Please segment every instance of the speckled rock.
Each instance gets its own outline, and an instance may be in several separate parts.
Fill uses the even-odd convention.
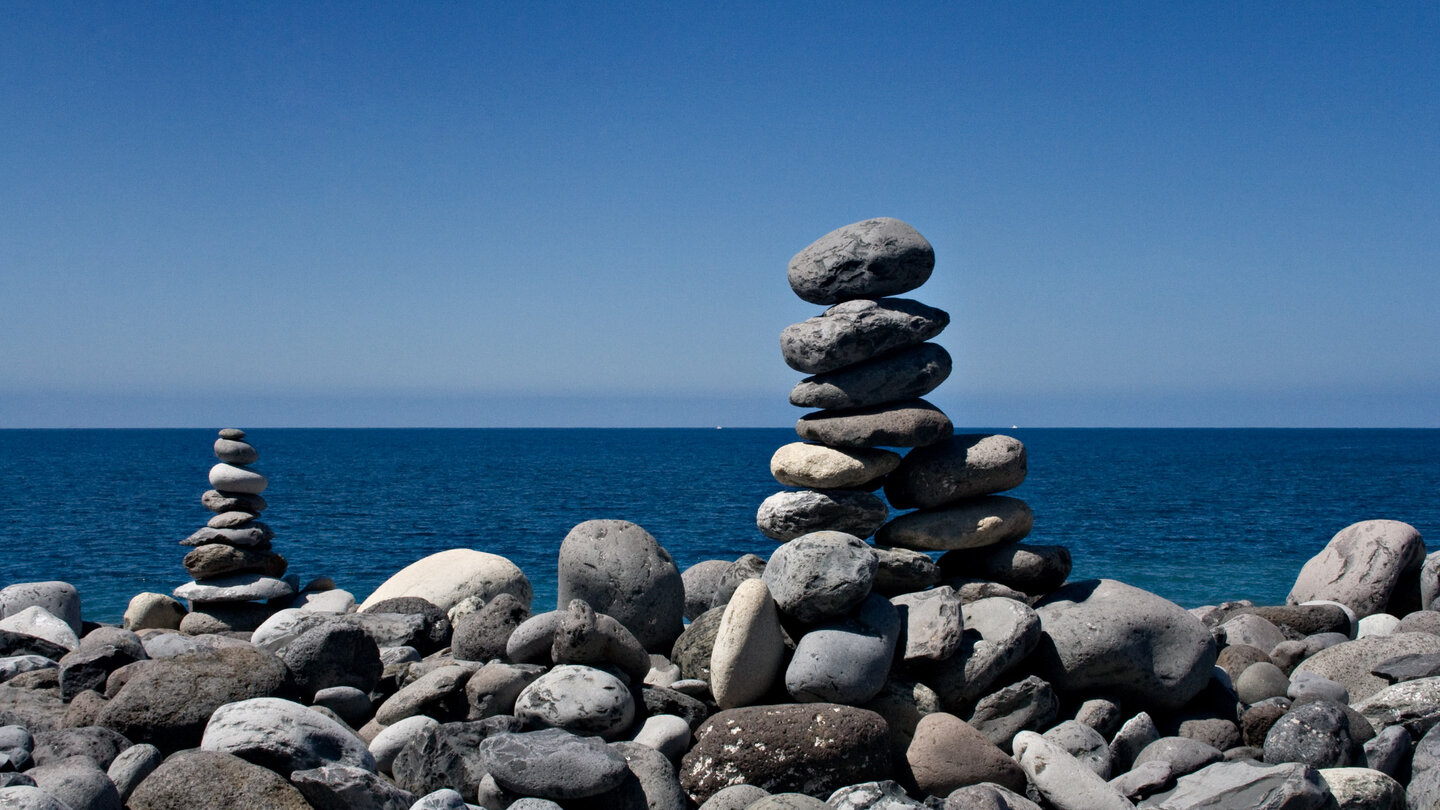
[[[619,786],[628,774],[625,758],[595,737],[580,737],[559,729],[545,729],[540,731],[490,736],[479,744],[479,753],[489,772],[502,787],[522,795],[557,800],[576,799],[599,794]]]
[[[514,715],[527,722],[566,730],[575,733],[596,735],[615,740],[628,731],[635,717],[634,701],[627,686],[613,675],[591,667],[560,664],[523,689],[516,701]]]
[[[868,595],[878,564],[876,554],[858,538],[841,532],[821,531],[802,536],[780,546],[771,556],[763,578],[780,610],[802,622],[813,623],[840,616],[854,608]]]
[[[964,632],[962,605],[958,594],[948,585],[930,590],[903,594],[892,598],[891,603],[899,610],[903,632],[902,660],[909,661],[922,659],[940,661],[948,659],[961,649]]]
[[[806,374],[817,374],[833,371],[873,359],[894,350],[920,344],[940,334],[949,323],[948,313],[913,300],[897,298],[851,300],[834,305],[820,315],[786,327],[780,335],[781,355],[791,368]]]
[[[186,750],[169,757],[148,777],[137,786],[126,805],[132,810],[191,810],[203,807],[245,808],[249,810],[314,810],[298,790],[276,773],[229,754],[199,750]]]
[[[1137,806],[1146,810],[1201,810],[1212,808],[1282,808],[1286,810],[1319,810],[1327,806],[1330,796],[1318,770],[1298,763],[1266,766],[1251,762],[1218,762],[1179,779],[1174,789],[1148,798]]]
[[[953,424],[943,412],[923,399],[910,399],[882,405],[850,410],[825,410],[806,415],[797,421],[796,430],[800,438],[832,446],[848,448],[899,447],[921,447],[941,440],[953,433]]]
[[[718,607],[707,611],[690,623],[672,647],[670,658],[678,667],[683,678],[707,681],[711,679],[710,666],[715,640],[724,612],[724,607]]]
[[[1362,752],[1351,731],[1351,724],[1342,704],[1324,700],[1316,700],[1297,705],[1276,721],[1267,734],[1264,743],[1265,761],[1270,764],[1297,762],[1318,768],[1345,767],[1353,763]]]
[[[1399,633],[1386,636],[1374,636],[1334,645],[1318,652],[1301,662],[1292,674],[1292,682],[1304,673],[1311,673],[1341,684],[1348,692],[1351,701],[1362,701],[1388,685],[1387,681],[1373,674],[1372,670],[1383,662],[1402,655],[1440,653],[1440,637],[1425,633]]]
[[[200,746],[203,750],[232,754],[282,774],[336,763],[375,772],[375,763],[364,742],[349,729],[320,713],[297,703],[277,698],[255,698],[222,705],[209,717]]]
[[[875,448],[841,448],[803,442],[793,442],[781,446],[770,458],[770,471],[778,482],[787,486],[817,489],[863,488],[894,470],[900,464],[901,456],[893,451]]]
[[[942,572],[934,559],[924,552],[887,546],[871,546],[879,561],[871,591],[888,596],[893,596],[921,591],[939,585],[942,579]]]
[[[573,599],[582,599],[597,612],[612,616],[628,629],[647,650],[667,651],[683,629],[684,593],[680,573],[669,553],[647,532],[637,524],[619,520],[590,520],[576,526],[568,533],[559,550],[557,606],[566,606]]]
[[[1033,527],[1033,513],[1023,500],[1006,496],[986,496],[944,507],[901,514],[877,531],[876,541],[881,544],[931,551],[980,548],[1023,539]]]
[[[802,407],[829,409],[854,409],[925,396],[946,380],[952,371],[952,359],[944,348],[934,343],[923,343],[917,346],[899,350],[834,371],[805,378],[792,389],[789,397],[791,404]]]
[[[924,284],[933,270],[935,259],[933,247],[911,226],[897,219],[883,217],[859,221],[834,230],[821,237],[790,259],[787,275],[792,289],[802,300],[817,304],[831,304],[856,298],[867,298],[908,292]]]
[[[1383,611],[1402,579],[1417,578],[1426,555],[1425,545],[1418,531],[1407,523],[1391,520],[1367,520],[1349,526],[1337,533],[1320,553],[1307,562],[1301,570],[1286,600],[1290,605],[1315,600],[1332,600],[1347,605],[1361,617]]]
[[[458,660],[487,661],[504,655],[510,634],[531,615],[528,607],[512,594],[501,593],[487,602],[478,610],[462,617],[454,627],[451,642],[453,654]]]
[[[761,532],[772,539],[784,542],[815,531],[828,530],[840,531],[862,538],[871,536],[889,518],[889,508],[882,499],[872,493],[855,490],[807,490],[778,492],[766,498],[757,511],[756,524]]]
[[[452,785],[466,801],[475,802],[479,782],[488,774],[478,751],[481,740],[496,734],[522,731],[521,723],[513,717],[500,716],[478,721],[444,723],[424,730],[407,743],[393,761],[392,772],[398,786],[422,797],[435,791]]]
[[[311,769],[296,770],[289,775],[289,780],[316,810],[409,810],[416,800],[415,795],[396,786],[372,772],[351,766],[331,764]]]

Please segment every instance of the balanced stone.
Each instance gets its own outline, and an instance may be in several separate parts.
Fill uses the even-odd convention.
[[[254,520],[247,528],[201,528],[180,542],[187,546],[199,546],[215,543],[222,543],[236,546],[257,547],[267,547],[274,534],[267,524]]]
[[[879,544],[924,550],[948,550],[982,548],[1024,538],[1033,527],[1033,512],[1023,500],[1007,496],[986,496],[939,509],[915,511],[898,516],[878,530],[876,539]]]
[[[268,482],[265,476],[255,471],[222,462],[213,466],[209,473],[209,483],[218,491],[259,495],[266,489]]]
[[[781,611],[803,622],[812,623],[839,616],[854,608],[868,595],[878,564],[876,554],[860,539],[842,532],[822,531],[802,536],[780,546],[772,555],[762,578]]]
[[[785,674],[785,686],[790,695],[800,702],[828,702],[855,705],[868,701],[880,692],[888,675],[900,629],[899,612],[883,596],[873,594],[865,598],[855,615],[821,625],[805,633],[800,639]]]
[[[902,594],[925,590],[938,584],[942,578],[940,567],[930,556],[920,551],[886,546],[872,546],[879,562],[872,588],[876,592],[888,595]]]
[[[889,404],[853,410],[821,411],[806,415],[797,421],[796,432],[804,439],[838,447],[859,448],[888,446],[899,447],[919,447],[940,441],[953,433],[953,426],[949,418],[939,409],[922,399],[911,399]]]
[[[254,447],[244,441],[220,438],[214,442],[214,453],[220,461],[234,465],[241,466],[253,463],[258,460],[258,453]]]
[[[259,573],[271,577],[282,577],[287,569],[287,560],[273,551],[252,549],[216,543],[199,546],[185,555],[182,563],[187,572],[196,580],[209,579],[229,574],[244,573]]]
[[[556,800],[576,799],[600,794],[618,787],[628,775],[625,757],[595,737],[581,737],[560,729],[545,729],[537,731],[494,735],[481,741],[478,751],[489,772],[500,786],[521,795]]]
[[[724,609],[711,654],[710,665],[711,690],[717,705],[724,709],[755,703],[768,692],[778,675],[785,652],[784,633],[780,626],[777,608],[764,581],[760,579],[751,579],[740,584]]]
[[[559,549],[557,606],[568,605],[572,599],[582,599],[598,612],[612,616],[632,632],[647,650],[667,650],[682,631],[684,604],[683,581],[672,557],[647,531],[633,523],[621,520],[590,520],[577,525],[567,534]]]
[[[258,515],[269,506],[261,495],[232,492],[221,492],[212,488],[201,495],[202,504],[209,510],[218,514],[233,511],[243,511]]]
[[[218,514],[207,522],[206,527],[220,529],[245,527],[255,520],[258,515],[244,511],[229,511]]]
[[[883,298],[876,300],[864,299],[848,301],[833,306],[820,315],[786,327],[780,337],[782,356],[791,368],[806,374],[816,374],[833,371],[873,359],[894,350],[922,343],[938,335],[949,324],[949,315],[943,311],[909,299]]]
[[[1346,605],[1362,618],[1383,611],[1402,580],[1415,578],[1425,560],[1425,545],[1418,531],[1407,523],[1391,520],[1368,520],[1351,525],[1335,535],[1321,552],[1303,566],[1286,601],[1293,604],[1316,600],[1332,600]]]
[[[787,486],[823,489],[864,488],[894,470],[901,463],[901,456],[893,451],[875,448],[841,448],[802,442],[792,442],[777,449],[770,460],[770,471],[778,482]]]
[[[897,508],[932,508],[983,495],[993,494],[1019,486],[1025,479],[1027,468],[1025,449],[1022,443],[1010,436],[979,434],[954,435],[941,442],[912,451],[886,480],[885,491],[887,499]]]
[[[260,574],[235,574],[201,582],[191,582],[176,588],[172,593],[176,598],[189,600],[191,604],[266,600],[295,595],[296,589],[292,582]]]
[[[756,524],[761,532],[772,539],[784,542],[814,531],[829,530],[844,532],[862,538],[868,537],[884,524],[889,515],[889,509],[883,500],[871,493],[857,490],[802,490],[779,492],[763,501],[757,513]]]
[[[883,217],[856,222],[830,232],[799,252],[790,260],[787,274],[792,290],[804,301],[819,304],[831,304],[850,299],[900,294],[918,288],[930,277],[935,261],[933,247],[910,225],[892,218]]]
[[[873,359],[834,371],[805,378],[794,387],[789,396],[790,404],[802,407],[829,409],[851,409],[925,396],[946,380],[952,371],[952,359],[947,351],[938,344],[928,342],[912,347],[898,350]]]

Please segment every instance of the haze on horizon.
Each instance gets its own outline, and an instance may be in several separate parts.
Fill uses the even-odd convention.
[[[931,398],[961,426],[1440,426],[1440,4],[1052,3],[561,4],[147,3],[12,2],[0,7],[0,180],[6,212],[0,223],[0,428],[218,426],[788,426],[799,413],[785,398],[798,375],[780,360],[781,328],[821,311],[791,294],[784,276],[789,257],[829,230],[870,216],[897,216],[924,233],[938,253],[932,281],[910,295],[953,315],[939,341],[955,356],[955,374]]]

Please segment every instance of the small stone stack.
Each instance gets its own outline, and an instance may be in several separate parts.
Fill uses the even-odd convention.
[[[221,430],[213,448],[219,462],[211,468],[208,478],[213,488],[202,495],[202,504],[215,514],[205,526],[181,541],[181,545],[195,547],[182,560],[187,572],[195,580],[173,590],[174,597],[189,600],[192,609],[180,625],[183,632],[196,633],[252,630],[274,610],[263,602],[293,596],[298,589],[294,577],[284,578],[287,560],[270,549],[274,531],[258,518],[267,505],[261,494],[269,483],[264,475],[248,467],[258,459],[258,451],[246,441],[244,431],[232,428]]]

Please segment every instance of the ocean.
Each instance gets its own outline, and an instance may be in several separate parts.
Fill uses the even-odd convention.
[[[780,489],[768,472],[769,455],[796,436],[790,429],[253,429],[248,433],[261,458],[253,467],[269,476],[267,522],[276,532],[273,544],[303,581],[325,574],[361,598],[395,571],[427,554],[463,546],[506,556],[520,566],[535,587],[537,611],[555,603],[556,550],[571,526],[592,518],[619,518],[643,525],[685,567],[705,559],[769,554],[776,546],[755,529],[754,514],[763,498]],[[1028,450],[1027,482],[1009,494],[1026,499],[1036,516],[1029,542],[1068,545],[1074,561],[1073,579],[1107,576],[1148,589],[1188,607],[1241,598],[1280,604],[1301,566],[1339,530],[1361,519],[1405,520],[1440,545],[1440,430],[1294,429],[1012,429]],[[0,430],[0,537],[5,583],[62,578],[79,587],[86,619],[117,622],[130,596],[141,591],[168,592],[187,581],[179,541],[204,524],[211,514],[201,506],[215,430]]]

